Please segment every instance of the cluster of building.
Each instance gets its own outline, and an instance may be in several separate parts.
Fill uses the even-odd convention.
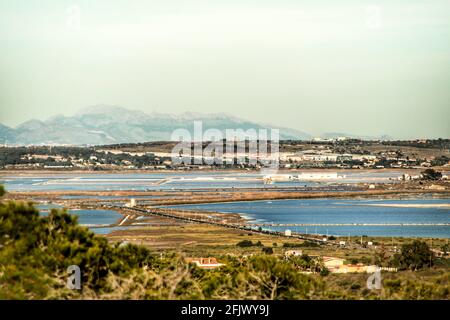
[[[332,273],[373,273],[380,269],[386,271],[395,272],[398,270],[395,268],[386,268],[384,267],[380,268],[375,265],[365,265],[361,263],[353,264],[346,264],[344,259],[336,257],[326,256],[321,257],[319,256],[310,255],[311,258],[316,259],[322,259],[324,266]],[[303,254],[302,250],[289,250],[285,252],[285,257],[302,256]]]
[[[270,184],[279,181],[311,181],[332,180],[341,179],[345,178],[345,175],[340,175],[336,172],[306,172],[298,174],[293,175],[285,174],[272,174],[264,176],[263,180],[265,184]]]
[[[396,272],[398,268],[381,267],[381,268],[375,265],[365,265],[361,263],[353,264],[345,264],[345,259],[334,257],[325,256],[322,258],[326,268],[332,273],[373,273],[379,270],[392,272]]]
[[[437,144],[401,141],[392,145],[376,144],[362,141],[351,143],[342,138],[330,141],[324,140],[314,140],[309,143],[304,141],[281,141],[279,147],[279,151],[272,155],[270,147],[261,154],[250,152],[251,148],[248,143],[244,148],[225,149],[221,152],[200,146],[198,150],[188,148],[187,153],[171,151],[173,146],[169,144],[161,150],[155,142],[155,150],[150,148],[137,145],[132,145],[120,147],[111,146],[97,147],[49,146],[3,147],[0,153],[0,168],[11,169],[41,168],[50,169],[67,168],[97,170],[140,169],[154,170],[163,169],[179,170],[202,169],[237,168],[258,169],[276,161],[279,167],[289,169],[314,168],[335,168],[356,169],[373,168],[377,169],[386,168],[423,168],[435,166],[450,166],[450,155],[449,150]],[[416,148],[414,152],[409,149]]]
[[[403,168],[428,167],[432,166],[432,158],[428,159],[420,159],[405,157],[399,157],[397,153],[383,152],[376,154],[365,153],[361,154],[357,153],[337,153],[330,149],[313,149],[291,153],[280,153],[280,163],[282,167],[289,168],[327,167],[332,168],[359,169],[370,168],[374,169],[391,168]]]
[[[332,273],[373,273],[379,270],[387,271],[392,272],[396,272],[398,268],[379,267],[375,265],[365,265],[361,263],[353,264],[346,264],[344,259],[336,257],[326,256],[320,257],[311,255],[310,257],[314,259],[322,259],[324,266]],[[206,258],[201,257],[199,258],[186,258],[186,262],[194,264],[198,267],[204,269],[213,269],[226,265],[218,262],[216,258],[212,257]],[[302,250],[287,250],[285,253],[285,257],[302,256],[303,254]],[[311,272],[305,271],[307,273]]]
[[[219,263],[216,258],[205,258],[201,257],[199,258],[187,258],[185,259],[187,263],[191,263],[196,265],[198,267],[204,269],[212,269],[220,267],[224,265],[223,263]]]

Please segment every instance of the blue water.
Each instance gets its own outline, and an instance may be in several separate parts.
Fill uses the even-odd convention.
[[[80,210],[68,210],[68,213],[78,216],[78,220],[79,224],[84,225],[98,225],[111,224],[117,222],[118,219],[123,216],[116,211],[112,210],[90,210],[82,209]],[[49,210],[54,208],[59,209],[63,207],[56,205],[50,204],[48,205],[39,205],[35,206],[40,210],[41,215],[47,215]],[[95,232],[97,228],[91,229]]]
[[[110,224],[114,223],[123,216],[116,211],[112,210],[86,210],[69,210],[69,213],[78,215],[78,220],[80,224],[94,224],[92,225]]]
[[[376,199],[317,199],[258,201],[170,206],[180,208],[234,213],[238,213],[249,219],[254,223],[283,223],[316,224],[369,223],[373,224],[406,223],[450,223],[450,210],[441,208],[409,208],[374,206],[378,204],[450,204],[450,199],[442,199],[424,198],[420,199],[386,200]],[[302,227],[265,227],[266,229],[281,230],[289,229],[301,233],[312,233],[336,235],[402,236],[407,237],[423,237],[450,238],[450,226],[328,226],[318,227],[312,226]]]
[[[182,207],[216,211],[241,213],[256,222],[296,223],[450,223],[450,214],[448,209],[430,208],[403,208],[372,206],[367,204],[388,203],[449,203],[450,199],[430,199],[424,198],[416,200],[391,200],[329,199],[297,200],[261,201],[211,204],[184,206]],[[0,184],[4,184],[7,190],[14,191],[75,191],[141,190],[162,191],[181,190],[194,190],[198,192],[220,188],[228,188],[237,192],[242,188],[259,188],[271,190],[286,187],[299,187],[320,185],[315,182],[295,181],[277,182],[272,185],[263,185],[262,174],[254,173],[198,172],[184,173],[147,173],[93,174],[65,173],[34,175],[9,176],[3,174],[0,178]],[[307,233],[316,233],[342,235],[353,235],[443,237],[450,238],[450,227],[431,226],[373,227],[366,226],[334,227],[309,227]],[[343,173],[348,177],[331,182],[342,184],[357,182],[386,182],[401,175],[403,171],[387,171],[365,172],[354,171]],[[117,212],[106,210],[98,212],[80,210],[72,213],[77,214],[81,224],[111,224],[121,217]],[[102,199],[141,198],[141,196],[120,196],[107,195],[98,197]],[[64,199],[92,198],[97,196],[65,195]],[[307,227],[288,227],[292,230],[305,233]],[[161,196],[142,196],[149,199]],[[329,182],[319,183],[325,186]]]
[[[92,231],[97,234],[103,235],[108,234],[114,231],[122,230],[126,230],[130,228],[129,226],[117,226],[115,227],[105,227],[91,228],[91,232]]]
[[[109,196],[85,195],[64,195],[66,196],[61,196],[58,198],[67,200],[74,199],[97,199],[101,200],[118,199],[129,199],[133,198],[138,199],[145,199],[163,198],[167,198],[164,196],[159,196],[139,195],[133,195],[129,196],[125,195],[119,196],[112,196],[114,195]]]
[[[176,190],[210,189],[225,188],[235,189],[244,188],[256,188],[273,189],[291,187],[299,188],[319,185],[319,182],[303,181],[280,181],[270,185],[264,185],[262,180],[263,174],[253,173],[200,172],[194,172],[184,173],[131,173],[107,174],[51,173],[53,174],[11,176],[3,174],[0,178],[0,184],[4,184],[7,190],[14,191],[50,191],[54,190],[63,191],[76,191],[89,190],[93,191],[124,190],[150,190],[154,191],[161,190],[167,191]],[[386,182],[401,175],[402,171],[376,172],[356,172],[345,172],[346,178],[336,180],[324,181],[320,184],[328,183],[381,182]]]

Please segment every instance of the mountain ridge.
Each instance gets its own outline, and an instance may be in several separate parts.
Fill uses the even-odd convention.
[[[193,134],[193,122],[200,119],[203,123],[203,134],[207,129],[216,128],[223,132],[227,129],[271,129],[275,128],[280,129],[280,139],[310,139],[311,135],[301,131],[289,128],[278,128],[274,126],[267,126],[225,113],[202,113],[186,112],[179,115],[164,113],[153,113],[149,114],[139,110],[132,110],[119,106],[97,105],[80,110],[72,116],[56,115],[45,120],[31,119],[20,124],[13,129],[0,123],[0,141],[17,145],[34,145],[53,144],[76,145],[95,145],[113,143],[132,143],[163,140],[170,140],[172,132],[177,129],[186,129]]]

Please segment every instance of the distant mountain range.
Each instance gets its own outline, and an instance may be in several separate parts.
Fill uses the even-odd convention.
[[[269,126],[253,122],[222,113],[216,114],[185,113],[180,115],[157,113],[147,114],[141,111],[131,110],[116,106],[106,106],[102,105],[83,109],[73,116],[66,116],[60,115],[52,117],[44,121],[34,119],[25,122],[13,128],[0,124],[0,143],[24,145],[60,144],[75,145],[98,145],[122,143],[131,143],[163,140],[167,141],[171,139],[171,135],[174,130],[180,128],[186,129],[193,133],[193,122],[201,119],[203,126],[203,132],[210,128],[216,128],[225,133],[225,129],[263,129],[276,128],[273,126]],[[286,128],[280,128],[280,139],[310,139],[311,135],[297,130]]]
[[[134,143],[152,141],[169,141],[173,131],[180,128],[186,129],[193,135],[193,122],[201,119],[203,126],[203,131],[213,128],[221,130],[224,134],[226,129],[267,129],[276,128],[280,130],[280,140],[310,140],[314,136],[301,131],[289,128],[284,128],[253,122],[224,113],[206,114],[188,112],[180,115],[161,113],[153,113],[149,114],[138,110],[131,110],[117,106],[99,105],[83,109],[73,116],[58,115],[43,121],[34,119],[24,122],[13,129],[0,123],[0,143],[16,145],[99,145],[123,143]],[[392,140],[389,136],[374,137],[353,135],[344,133],[324,133],[321,138],[329,138],[348,137],[352,138]]]

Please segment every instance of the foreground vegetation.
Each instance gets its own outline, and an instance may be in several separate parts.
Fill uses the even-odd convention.
[[[380,291],[366,289],[367,274],[328,274],[325,268],[306,255],[287,259],[274,254],[272,250],[262,250],[249,257],[224,255],[218,258],[226,265],[216,270],[204,270],[188,264],[179,253],[158,253],[145,247],[122,242],[111,244],[106,238],[95,235],[86,228],[79,226],[76,218],[64,211],[52,210],[48,216],[42,216],[30,203],[4,202],[0,204],[0,299],[362,299],[450,299],[450,275],[447,259],[433,260],[434,266],[429,268],[430,252],[425,243],[418,242],[401,249],[402,253],[393,258],[404,271],[393,274],[383,273],[383,287]],[[78,265],[82,272],[82,290],[69,290],[66,285],[68,275],[67,268],[71,265]],[[313,274],[301,273],[306,269],[318,272]]]

